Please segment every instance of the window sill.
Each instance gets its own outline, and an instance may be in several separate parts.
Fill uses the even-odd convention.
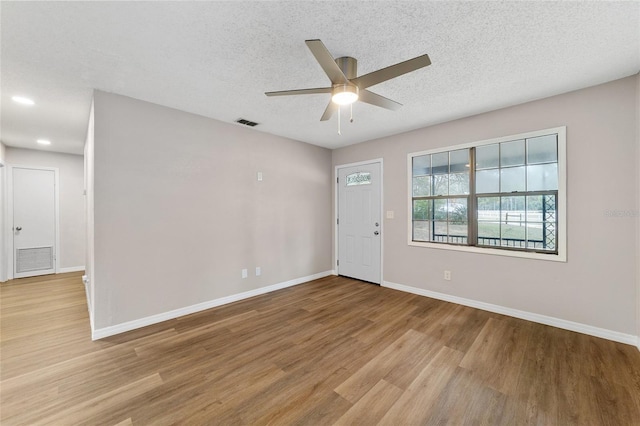
[[[441,250],[448,250],[491,255],[511,257],[558,262],[567,262],[566,253],[560,252],[557,254],[551,254],[531,252],[502,249],[496,249],[481,247],[477,247],[439,243],[408,241],[409,246],[429,248]]]

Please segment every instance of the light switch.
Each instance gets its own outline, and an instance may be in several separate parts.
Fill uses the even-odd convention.
[[[262,172],[257,172],[257,181],[263,181],[263,176]]]
[[[387,211],[386,214],[386,218],[389,219],[394,219],[394,211]]]

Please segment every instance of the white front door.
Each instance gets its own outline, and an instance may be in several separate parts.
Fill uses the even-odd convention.
[[[382,231],[381,214],[381,163],[376,163],[340,168],[338,170],[338,274],[378,284],[381,282],[381,235]]]
[[[56,273],[55,261],[56,235],[55,171],[50,169],[12,167],[13,224],[13,244],[14,278]]]

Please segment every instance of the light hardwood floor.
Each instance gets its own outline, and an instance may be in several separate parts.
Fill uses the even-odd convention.
[[[84,290],[79,273],[18,280],[0,285],[1,331],[1,425],[28,424],[70,425],[185,424],[225,424],[393,425],[450,424],[629,425],[640,424],[640,352],[634,347],[339,277],[329,277],[99,341],[91,342]]]

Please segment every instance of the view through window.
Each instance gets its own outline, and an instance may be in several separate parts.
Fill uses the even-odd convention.
[[[559,253],[559,224],[558,206],[564,167],[559,168],[559,162],[565,151],[564,128],[516,136],[512,138],[504,138],[440,150],[409,154],[411,197],[411,234],[410,243],[433,243],[554,254]]]

